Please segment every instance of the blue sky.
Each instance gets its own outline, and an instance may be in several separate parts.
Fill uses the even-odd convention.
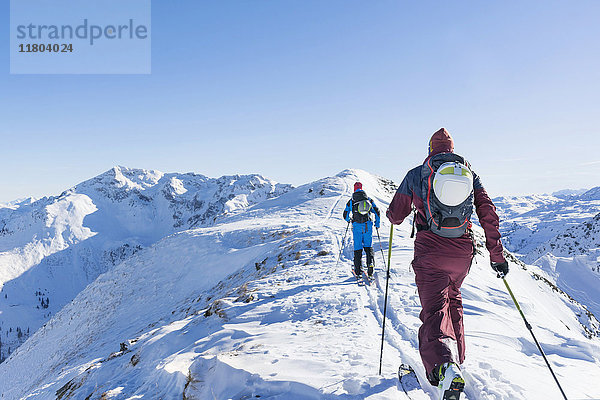
[[[457,152],[469,159],[491,195],[535,193],[600,185],[600,129],[597,124],[600,87],[600,1],[417,2],[413,1],[234,1],[223,2],[188,0],[155,2],[152,6],[152,75],[9,75],[9,28],[2,29],[0,44],[0,202],[26,196],[52,195],[117,165],[173,172],[196,172],[211,176],[240,173],[258,173],[282,182],[300,184],[350,168],[361,168],[399,182],[406,171],[424,160],[429,136],[442,125],[454,136]],[[9,26],[9,2],[1,2],[0,19]]]

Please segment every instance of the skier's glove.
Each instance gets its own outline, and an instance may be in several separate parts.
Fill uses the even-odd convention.
[[[509,266],[507,261],[505,261],[501,263],[496,263],[492,262],[491,265],[492,269],[497,273],[497,277],[499,278],[503,278],[508,274],[509,270]]]

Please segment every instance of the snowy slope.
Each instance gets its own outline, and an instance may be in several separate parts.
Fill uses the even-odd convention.
[[[178,232],[139,252],[97,278],[0,366],[1,399],[135,399],[139,398],[160,399],[401,399],[406,397],[397,384],[396,371],[400,361],[414,365],[421,382],[425,382],[417,348],[419,302],[410,265],[412,250],[409,222],[396,229],[393,243],[387,327],[382,376],[377,375],[385,280],[380,249],[377,245],[377,280],[370,286],[358,286],[350,276],[351,240],[341,241],[346,224],[340,217],[354,181],[359,180],[384,211],[393,193],[393,183],[361,171],[348,170],[259,203],[240,213],[220,218],[214,224]],[[464,286],[467,357],[467,399],[537,399],[560,398],[556,387],[500,280],[491,272],[487,255],[478,255]],[[550,286],[537,266],[522,267],[513,264],[509,281],[570,398],[600,398],[600,345],[597,320],[581,316],[581,306]],[[433,398],[433,389],[425,384],[424,391],[413,393],[413,398]],[[383,251],[387,251],[389,224],[381,227]],[[342,260],[335,264],[342,244]]]
[[[282,194],[291,188],[265,179],[257,175],[239,176],[226,176],[216,179],[194,174],[166,174],[156,171],[116,167],[100,175],[80,184],[56,197],[14,202],[0,209],[0,323],[1,338],[0,362],[21,343],[98,276],[142,249],[173,233],[194,227],[212,224],[219,216],[245,209],[250,205]]]
[[[558,193],[551,195],[512,196],[493,198],[501,220],[501,232],[503,236],[503,242],[508,249],[521,255],[527,255],[539,246],[547,242],[567,229],[590,219],[600,212],[600,187],[596,187],[578,195],[570,195]]]
[[[528,196],[520,198],[503,198],[496,202],[501,218],[501,227],[507,247],[517,250],[521,254],[520,259],[527,263],[537,265],[543,270],[545,278],[583,304],[595,315],[600,315],[600,239],[600,215],[597,211],[600,197],[600,186],[579,194],[559,193],[552,196],[544,195]]]
[[[587,221],[569,228],[536,248],[523,259],[532,262],[536,260],[540,257],[549,253],[558,256],[567,257],[581,255],[591,255],[595,259],[594,255],[600,250],[600,213],[594,217]]]
[[[586,305],[590,311],[596,315],[600,315],[600,213],[593,218],[585,222],[570,228],[535,249],[523,259],[541,267],[547,275],[548,279],[567,292],[580,302]]]

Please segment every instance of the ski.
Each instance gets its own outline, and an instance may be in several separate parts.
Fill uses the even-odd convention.
[[[366,285],[370,286],[373,281],[374,281],[374,275],[370,277],[368,275],[365,271],[363,271],[362,276],[364,281]]]
[[[364,286],[362,285],[370,286],[371,284],[375,279],[374,275],[370,277],[368,275],[366,271],[362,271],[361,275],[360,276],[356,275],[353,266],[351,270],[353,276],[355,277],[359,286]]]
[[[410,365],[406,364],[401,364],[398,371],[398,376],[400,385],[402,389],[409,399],[413,398],[413,394],[422,390],[422,388],[419,382],[416,374],[414,370]]]
[[[354,276],[356,280],[358,285],[360,286],[364,286],[365,285],[365,281],[363,279],[362,275],[356,275],[355,271],[353,266],[351,270],[353,276]]]

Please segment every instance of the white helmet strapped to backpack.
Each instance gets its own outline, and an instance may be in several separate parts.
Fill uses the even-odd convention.
[[[433,181],[433,188],[436,198],[443,204],[452,207],[457,206],[465,201],[471,194],[473,190],[473,175],[471,171],[466,165],[459,162],[446,162],[439,166],[435,174]]]

